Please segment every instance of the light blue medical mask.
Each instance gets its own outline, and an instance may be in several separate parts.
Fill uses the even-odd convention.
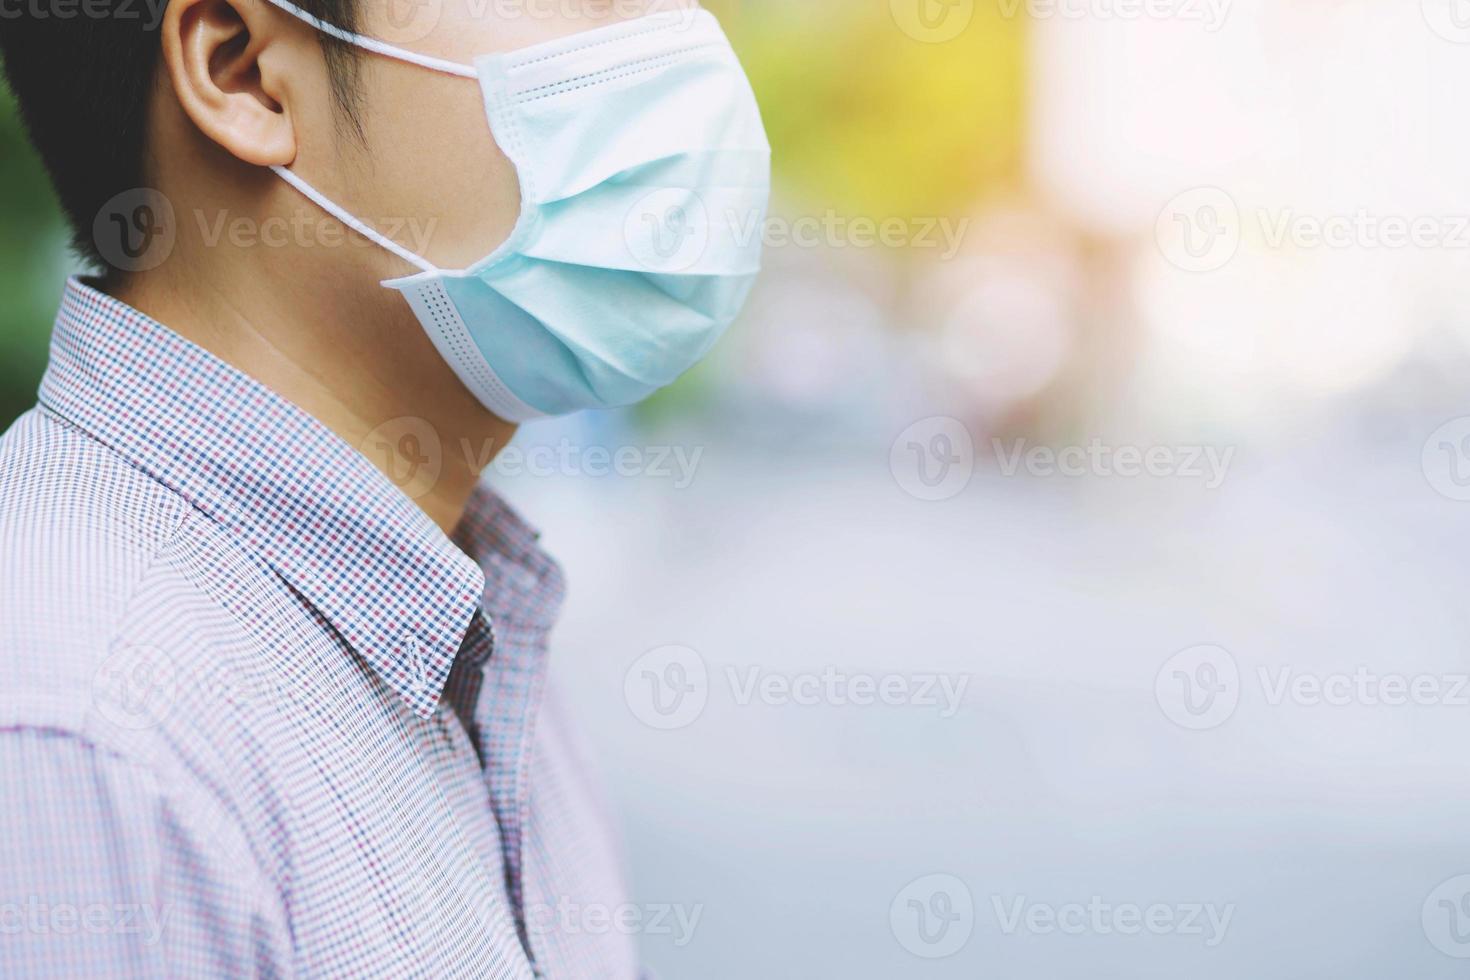
[[[414,53],[336,28],[283,0],[270,1],[325,33],[376,53],[453,75],[479,79],[494,140],[518,170],[522,202],[520,218],[506,242],[466,270],[445,270],[374,231],[285,168],[272,169],[340,221],[423,271],[383,283],[403,294],[441,354],[484,406],[509,422],[635,403],[674,381],[707,353],[741,310],[758,271],[770,185],[770,149],[750,83],[717,20],[705,10],[678,10],[618,23],[513,52],[477,58],[473,67]]]

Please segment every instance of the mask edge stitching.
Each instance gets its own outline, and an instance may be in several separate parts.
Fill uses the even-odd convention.
[[[525,61],[511,60],[506,67],[513,70],[520,70],[560,58],[599,47],[640,38],[664,32],[679,29],[680,21],[676,20],[668,24],[656,26],[632,33],[585,44],[559,52],[539,56]]]
[[[590,87],[594,85],[652,71],[677,61],[687,55],[711,47],[718,46],[716,42],[707,42],[702,44],[633,62],[581,76],[525,90],[515,94],[519,104],[525,104]]]

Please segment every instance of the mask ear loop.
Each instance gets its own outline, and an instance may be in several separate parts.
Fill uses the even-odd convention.
[[[287,0],[267,0],[273,5],[299,19],[323,33],[342,41],[384,56],[444,73],[474,79],[479,77],[474,67],[414,52],[368,37],[348,31],[323,21]]]
[[[289,169],[274,164],[270,169],[311,201],[356,232],[424,272],[432,273],[440,271],[433,264],[367,225],[336,204]]]
[[[478,79],[478,73],[473,67],[406,50],[375,39],[344,30],[320,19],[286,0],[267,0],[273,5],[321,32],[344,42],[381,55],[432,70],[465,78]],[[315,204],[364,237],[424,272],[433,273],[440,271],[436,266],[360,221],[286,167],[277,165],[269,168]]]

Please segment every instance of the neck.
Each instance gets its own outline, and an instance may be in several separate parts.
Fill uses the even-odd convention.
[[[362,453],[449,535],[457,526],[482,472],[514,435],[516,427],[489,414],[458,381],[400,298],[374,283],[369,290],[311,289],[299,283],[332,283],[332,277],[289,274],[294,261],[290,255],[262,256],[259,249],[212,256],[206,270],[178,255],[150,273],[110,279],[102,285],[107,292],[207,350],[306,411]]]

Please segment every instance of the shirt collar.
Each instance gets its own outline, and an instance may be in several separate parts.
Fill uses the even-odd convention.
[[[53,334],[50,362],[38,396],[45,407],[83,429],[176,493],[235,536],[307,599],[416,714],[426,718],[435,709],[471,618],[485,597],[486,573],[361,454],[316,420],[258,382],[127,305],[74,279],[68,283]],[[468,520],[479,539],[532,534],[517,522],[509,532],[491,532],[502,506],[487,490],[477,492],[475,505],[489,515]]]
[[[558,615],[566,591],[561,567],[539,545],[540,534],[485,484],[481,482],[473,492],[453,538],[464,551],[476,559],[485,577],[483,608],[493,621],[540,632],[550,630]]]

